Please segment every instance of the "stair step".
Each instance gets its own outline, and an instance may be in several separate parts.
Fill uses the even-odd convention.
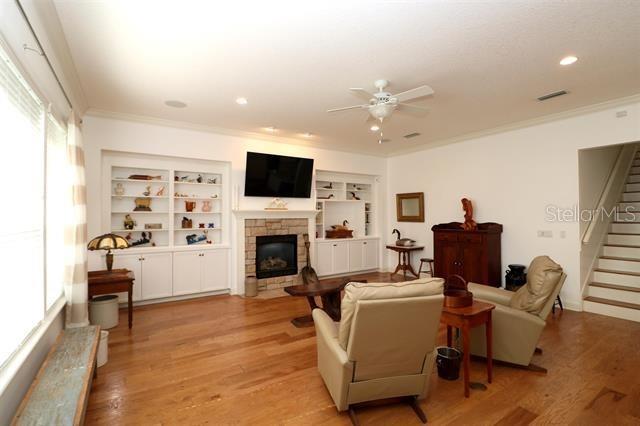
[[[593,280],[597,282],[617,285],[635,288],[640,288],[640,274],[635,274],[622,271],[599,269],[594,269],[593,274]]]
[[[640,174],[640,167],[639,167],[633,166],[635,167],[631,167],[630,171],[630,175],[635,174]]]
[[[632,223],[637,222],[635,223],[640,223],[640,211],[632,212],[628,212],[620,211],[611,215],[612,223],[627,223],[631,222]]]
[[[604,315],[628,320],[638,322],[640,322],[640,305],[591,296],[587,296],[584,300],[583,307],[584,311]]]
[[[640,260],[630,258],[618,257],[605,256],[601,256],[597,262],[597,267],[600,269],[616,270],[618,271],[631,272],[640,274]]]
[[[640,183],[630,183],[625,185],[625,192],[634,191],[640,190]]]
[[[619,202],[616,207],[617,207],[618,212],[640,212],[640,202],[626,202],[622,201],[624,202]]]
[[[635,234],[640,235],[640,223],[628,222],[615,222],[610,225],[611,226],[610,233],[617,234]]]
[[[612,288],[604,286],[595,285],[591,284],[587,290],[587,296],[610,300],[634,304],[640,306],[640,289],[631,290],[625,289]]]
[[[621,202],[627,202],[640,201],[640,191],[634,191],[630,192],[626,192],[622,194],[622,198]]]
[[[626,233],[609,233],[607,236],[606,243],[609,244],[635,245],[640,246],[640,234]]]
[[[596,282],[594,281],[589,284],[590,286],[597,287],[605,288],[615,290],[625,291],[636,292],[640,293],[640,287],[631,287],[622,285],[612,284],[600,282]]]
[[[607,257],[614,257],[631,258],[640,259],[640,247],[632,245],[615,245],[605,244],[603,247],[603,255]]]
[[[636,174],[631,174],[633,175],[629,175],[628,178],[627,183],[633,183],[640,182],[640,175]]]

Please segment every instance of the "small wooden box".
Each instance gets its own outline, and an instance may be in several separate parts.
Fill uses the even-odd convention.
[[[353,238],[353,230],[350,230],[340,229],[338,230],[326,230],[325,232],[325,236],[327,239],[348,238]]]

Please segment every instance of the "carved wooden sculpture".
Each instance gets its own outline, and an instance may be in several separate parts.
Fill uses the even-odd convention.
[[[465,230],[477,230],[477,225],[473,218],[473,209],[471,200],[467,199],[466,197],[461,200],[464,212],[465,212],[464,216],[465,222],[460,226]]]

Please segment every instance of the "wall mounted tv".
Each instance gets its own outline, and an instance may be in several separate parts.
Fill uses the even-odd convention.
[[[251,152],[247,152],[246,164],[245,187],[244,196],[270,197],[310,198],[313,169],[313,159],[300,158]]]

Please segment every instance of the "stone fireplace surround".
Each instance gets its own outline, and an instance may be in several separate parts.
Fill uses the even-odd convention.
[[[244,231],[245,239],[244,256],[245,276],[255,275],[256,269],[256,236],[297,234],[297,263],[299,272],[306,264],[306,260],[303,233],[304,234],[309,232],[309,219],[305,218],[266,218],[262,219],[244,219]],[[261,279],[258,280],[258,286],[259,290],[270,290],[289,286],[299,284],[299,274]]]

